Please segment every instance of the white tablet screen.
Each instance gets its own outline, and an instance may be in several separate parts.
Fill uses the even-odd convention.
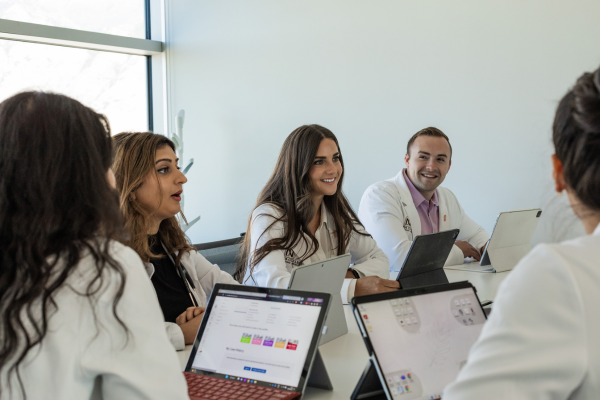
[[[383,374],[393,398],[403,400],[440,398],[445,386],[456,379],[459,371],[465,363],[470,349],[478,338],[486,318],[471,287],[467,288],[374,302],[359,304],[358,308]]]

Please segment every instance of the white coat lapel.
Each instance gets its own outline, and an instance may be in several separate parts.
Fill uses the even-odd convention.
[[[437,194],[438,192],[439,212],[439,232],[446,231],[452,229],[451,217],[449,212],[448,201],[448,197],[445,192],[445,190],[441,190],[438,187]]]
[[[401,202],[402,207],[405,212],[405,220],[403,221],[406,231],[407,227],[407,223],[410,224],[411,231],[407,231],[410,240],[414,240],[414,236],[421,235],[421,229],[420,218],[409,190],[404,177],[404,169],[398,173],[394,179],[395,184],[400,195],[399,201]]]

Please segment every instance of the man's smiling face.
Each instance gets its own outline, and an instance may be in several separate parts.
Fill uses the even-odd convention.
[[[416,138],[409,150],[409,154],[405,154],[405,160],[407,171],[407,175],[413,184],[426,199],[430,200],[438,186],[443,182],[451,164],[451,150],[448,141],[442,137],[428,136],[424,135]]]

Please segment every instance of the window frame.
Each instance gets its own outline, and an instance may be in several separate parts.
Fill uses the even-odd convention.
[[[38,24],[5,19],[0,19],[0,39],[92,50],[142,56],[146,56],[148,130],[154,132],[154,128],[162,125],[166,128],[165,118],[166,104],[162,97],[164,91],[164,77],[166,69],[165,60],[165,48],[162,38],[164,38],[161,19],[164,5],[163,0],[145,0],[146,39],[137,38]],[[162,90],[155,90],[155,88],[162,88]]]

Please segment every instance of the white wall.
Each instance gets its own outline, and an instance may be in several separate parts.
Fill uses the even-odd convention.
[[[257,195],[271,173],[283,139],[301,124],[318,123],[331,129],[339,139],[346,165],[345,193],[356,210],[367,185],[394,176],[402,166],[407,141],[414,132],[429,125],[439,127],[450,137],[454,150],[452,167],[444,185],[455,192],[467,212],[490,232],[498,212],[510,209],[536,207],[555,201],[550,180],[551,126],[556,103],[581,73],[600,66],[598,47],[600,2],[579,0],[545,1],[323,0],[283,1],[279,0],[167,0],[167,38],[169,46],[171,113],[186,109],[186,158],[196,158],[185,189],[187,217],[202,215],[202,220],[187,232],[194,243],[231,238],[244,231]],[[556,226],[556,219],[548,219],[544,224]],[[538,235],[538,240],[551,240],[551,236]],[[563,214],[569,207],[553,207]],[[567,229],[579,232],[579,225]]]

